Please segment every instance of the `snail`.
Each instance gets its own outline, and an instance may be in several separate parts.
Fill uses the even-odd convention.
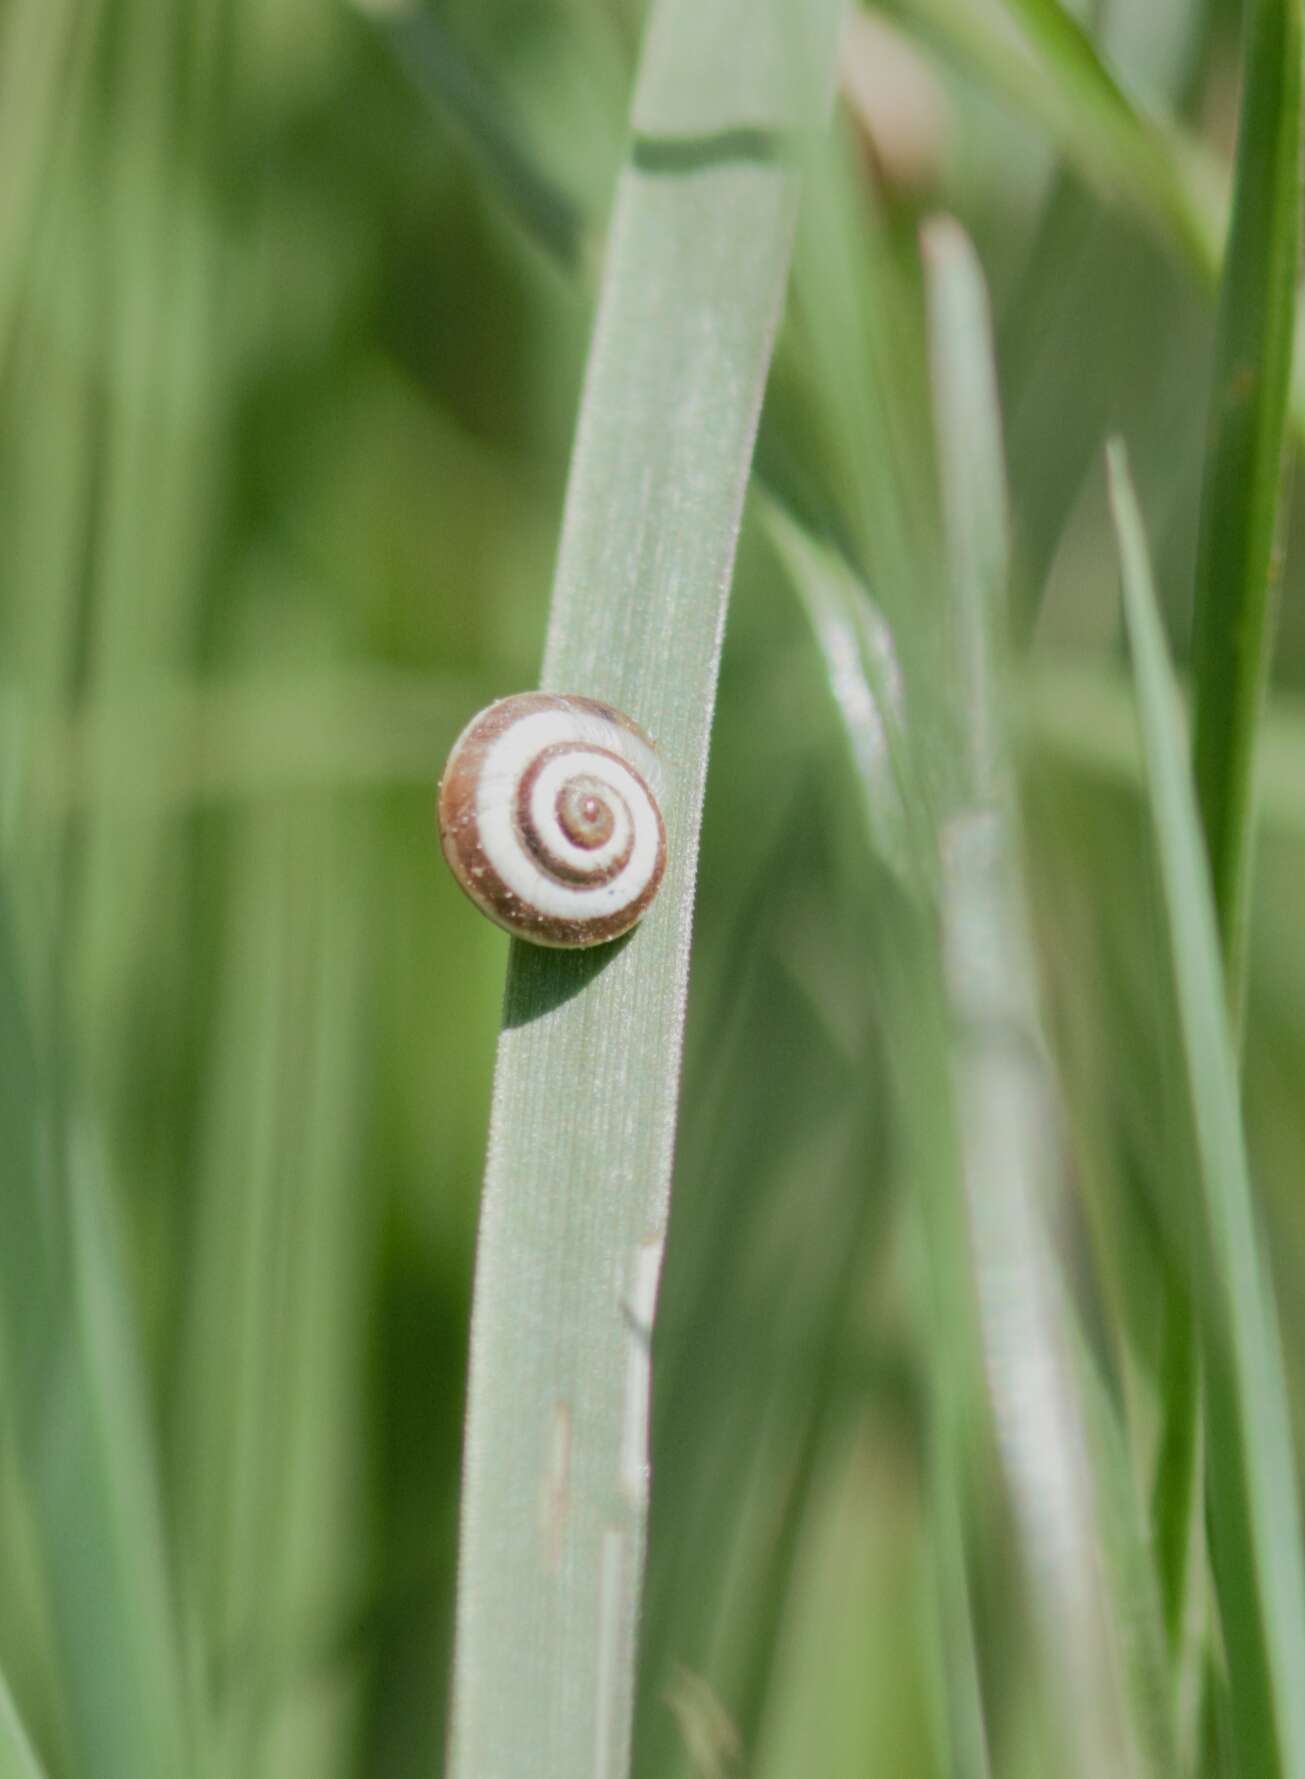
[[[666,834],[658,799],[662,773],[653,743],[633,721],[605,703],[577,696],[525,693],[498,700],[472,719],[454,744],[438,792],[438,821],[443,852],[461,888],[493,922],[521,938],[552,948],[585,948],[620,937],[638,922],[656,895],[666,866]]]

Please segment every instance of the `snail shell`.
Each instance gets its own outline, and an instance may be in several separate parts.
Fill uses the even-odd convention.
[[[653,744],[631,720],[608,705],[581,697],[529,692],[497,701],[472,720],[454,744],[439,790],[438,817],[443,851],[460,886],[494,923],[536,944],[567,949],[611,941],[636,925],[657,893],[666,863],[666,835],[658,800],[662,774]]]

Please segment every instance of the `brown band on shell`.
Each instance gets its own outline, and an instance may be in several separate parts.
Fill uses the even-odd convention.
[[[536,755],[518,783],[515,813],[515,825],[524,847],[538,867],[559,882],[587,887],[599,887],[615,879],[628,865],[635,843],[633,816],[624,799],[620,800],[630,822],[629,840],[619,854],[598,870],[586,870],[551,853],[535,825],[531,805],[533,788],[541,771],[555,758],[580,752],[614,762],[622,772],[639,778],[631,764],[608,749],[594,745],[567,742],[554,744]],[[603,789],[607,796],[620,795],[604,785]]]

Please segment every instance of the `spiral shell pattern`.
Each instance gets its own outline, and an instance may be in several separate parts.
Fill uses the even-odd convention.
[[[589,947],[618,937],[637,924],[658,890],[666,863],[665,829],[658,801],[662,773],[653,744],[632,721],[608,705],[582,697],[531,693],[501,699],[476,716],[454,744],[439,791],[438,818],[443,851],[460,886],[491,920],[516,935],[546,947]]]

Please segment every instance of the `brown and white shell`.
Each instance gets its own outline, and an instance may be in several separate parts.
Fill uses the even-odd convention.
[[[582,697],[529,692],[497,701],[472,720],[453,746],[439,790],[438,819],[442,848],[459,885],[490,919],[510,932],[542,946],[584,948],[620,937],[639,921],[659,889],[666,862],[666,834],[658,800],[662,773],[653,743],[630,719],[608,705]]]

